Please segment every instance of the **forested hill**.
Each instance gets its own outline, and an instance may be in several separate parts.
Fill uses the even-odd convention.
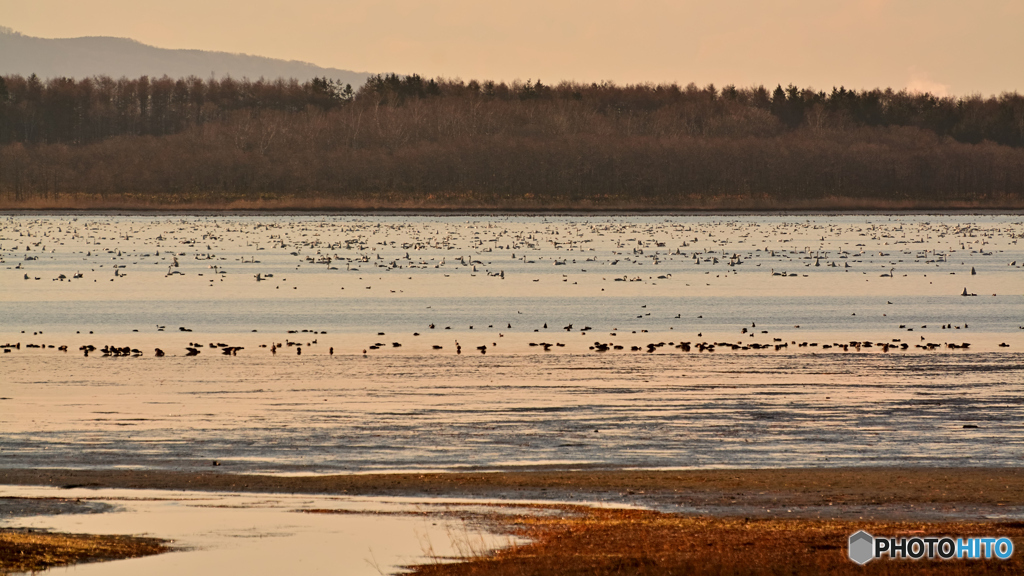
[[[163,49],[126,38],[104,37],[87,37],[50,39],[23,35],[0,26],[0,74],[36,75],[42,78],[86,78],[102,75],[118,78],[122,77],[159,76],[183,77],[194,76],[205,78],[230,76],[236,78],[295,78],[301,81],[326,76],[359,86],[364,82],[369,74],[345,70],[321,67],[305,62],[284,60],[243,54],[198,50]]]
[[[115,79],[100,77],[78,80],[7,76],[0,81],[0,203],[6,207],[89,206],[186,206],[233,207],[600,209],[943,207],[1024,207],[1024,97],[1015,93],[992,97],[947,97],[883,90],[717,87],[517,82],[511,84],[389,75],[372,77],[359,88],[324,77],[305,82],[158,78]]]

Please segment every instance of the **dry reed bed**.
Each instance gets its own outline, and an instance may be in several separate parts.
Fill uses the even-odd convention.
[[[559,576],[620,574],[645,575],[692,574],[737,575],[816,574],[1016,574],[1024,570],[1024,555],[1016,553],[1008,560],[875,560],[862,567],[847,559],[847,540],[850,534],[862,529],[879,536],[923,535],[978,536],[1009,536],[1018,550],[1024,539],[1024,522],[1009,523],[836,521],[694,517],[643,510],[603,509],[564,506],[562,515],[493,515],[489,521],[500,529],[531,540],[531,544],[510,547],[491,554],[478,553],[454,563],[436,556],[433,563],[412,567],[418,576],[524,575]]]
[[[0,575],[15,572],[33,572],[53,567],[81,563],[146,556],[170,551],[164,540],[129,536],[87,535],[11,530],[0,530]]]

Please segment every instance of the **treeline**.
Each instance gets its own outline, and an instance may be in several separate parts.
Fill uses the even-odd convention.
[[[280,80],[237,81],[230,78],[204,80],[194,77],[181,79],[141,77],[137,79],[100,77],[81,79],[56,78],[44,81],[33,75],[27,78],[20,76],[0,76],[0,144],[20,143],[27,144],[85,144],[116,136],[131,135],[161,136],[179,133],[192,127],[223,120],[234,110],[271,110],[297,112],[312,107],[327,109],[351,100],[355,94],[351,86],[320,78],[304,83]]]
[[[610,208],[957,206],[1024,207],[1024,97],[1014,93],[991,98],[947,98],[887,90],[818,92],[808,89],[657,85],[498,83],[380,75],[356,90],[324,78],[309,82],[179,79],[125,79],[47,80],[7,76],[0,82],[0,198],[6,206],[132,205],[137,206],[209,205],[365,207]]]
[[[730,85],[723,88],[648,84],[619,87],[610,83],[594,84],[562,83],[551,87],[539,81],[504,83],[434,79],[390,74],[371,77],[358,91],[322,77],[308,82],[185,78],[134,79],[101,77],[80,79],[0,76],[0,144],[19,142],[27,144],[51,143],[84,144],[119,135],[170,135],[213,121],[223,121],[236,110],[302,112],[309,108],[329,110],[348,105],[364,106],[401,105],[412,100],[470,100],[476,103],[538,100],[576,102],[601,114],[642,115],[664,109],[690,114],[698,124],[715,124],[727,118],[741,121],[752,110],[766,111],[776,118],[782,128],[831,128],[913,126],[963,142],[979,143],[985,140],[1016,147],[1024,146],[1024,96],[1011,92],[998,97],[941,98],[928,94],[874,90],[859,91],[834,88],[829,92],[779,86],[770,92],[762,86],[743,90]],[[750,131],[760,135],[763,127],[754,125]]]

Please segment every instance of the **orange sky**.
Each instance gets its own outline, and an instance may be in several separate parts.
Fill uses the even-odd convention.
[[[535,0],[492,2],[477,0],[179,0],[156,2],[127,0],[0,0],[0,23],[28,35],[45,37],[122,36],[164,48],[193,48],[255,54],[359,71],[413,73],[469,78],[597,81],[607,79],[622,83],[673,81],[740,85],[789,83],[829,90],[834,85],[861,88],[893,86],[951,94],[1024,92],[1024,0],[721,0],[717,1]]]

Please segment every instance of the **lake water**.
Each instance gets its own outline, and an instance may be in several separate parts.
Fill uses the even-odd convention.
[[[71,533],[145,535],[171,541],[172,552],[153,556],[108,562],[90,563],[47,569],[46,574],[105,575],[246,574],[250,575],[309,574],[342,574],[354,576],[405,573],[410,565],[448,562],[523,542],[519,537],[488,533],[480,521],[480,515],[508,513],[508,509],[443,499],[384,499],[276,494],[247,494],[206,492],[30,487],[4,487],[4,497],[57,499],[68,504],[67,514],[0,516],[0,526]],[[530,513],[529,509],[515,508],[519,513]]]
[[[205,469],[216,459],[225,471],[278,473],[485,469],[517,467],[742,467],[916,464],[1020,466],[1024,454],[1024,247],[1021,215],[703,215],[431,216],[10,214],[0,220],[0,345],[0,466]],[[139,354],[103,354],[104,347],[135,349]]]

